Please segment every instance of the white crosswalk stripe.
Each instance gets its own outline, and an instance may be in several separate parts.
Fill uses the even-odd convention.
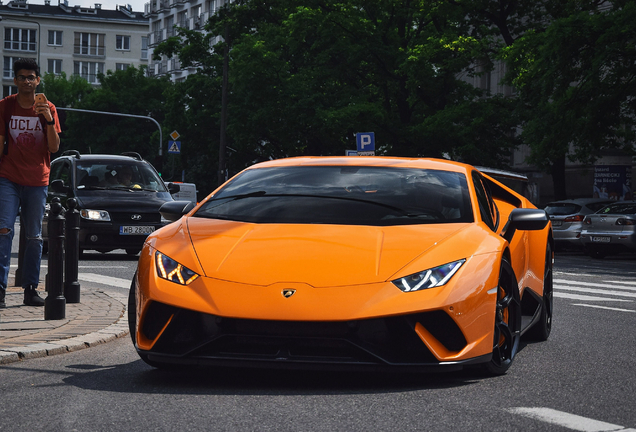
[[[111,286],[122,288],[130,288],[131,280],[119,278],[106,276],[98,274],[90,273],[78,273],[78,279],[80,282],[83,281],[101,284]]]
[[[577,301],[572,305],[630,313],[636,313],[636,308],[629,303],[634,303],[636,298],[636,282],[632,281],[621,281],[609,280],[605,282],[587,282],[578,280],[581,276],[576,274],[560,272],[555,272],[555,276],[553,280],[554,286],[554,297]],[[607,303],[612,303],[614,302],[621,303],[627,307],[615,307],[607,306]],[[602,302],[604,305],[595,304]]]

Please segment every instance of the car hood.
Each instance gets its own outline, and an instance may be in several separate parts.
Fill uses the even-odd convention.
[[[473,224],[446,224],[379,227],[369,226],[267,224],[255,224],[197,218],[187,218],[187,225],[193,247],[204,274],[209,277],[240,283],[265,286],[282,282],[304,283],[314,287],[341,286],[381,282],[388,280],[399,271],[406,267],[429,249],[457,235]],[[433,265],[440,265],[458,258],[446,253],[437,257],[441,261]],[[426,270],[416,266],[417,271]]]
[[[156,211],[167,201],[173,200],[168,192],[136,191],[119,190],[115,191],[109,190],[91,190],[76,195],[79,208],[89,209],[110,210],[121,209],[132,212],[147,211]]]

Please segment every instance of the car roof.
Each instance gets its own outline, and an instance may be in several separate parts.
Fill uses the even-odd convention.
[[[75,160],[76,162],[83,161],[88,161],[93,162],[97,161],[112,162],[128,162],[147,163],[147,161],[138,159],[132,156],[124,155],[95,154],[84,154],[79,157],[69,154],[64,154],[55,160],[64,158]]]
[[[578,198],[576,199],[571,199],[555,201],[550,202],[545,206],[549,206],[557,204],[573,204],[584,205],[594,203],[600,203],[604,202],[609,203],[616,202],[610,199],[596,198]]]
[[[362,156],[357,157],[347,156],[337,157],[325,156],[323,157],[295,157],[262,162],[254,165],[247,169],[254,169],[270,167],[313,166],[358,166],[381,167],[420,168],[421,169],[433,169],[466,173],[474,168],[470,165],[458,162],[443,159],[425,158],[412,158],[384,157],[372,156],[368,157]]]

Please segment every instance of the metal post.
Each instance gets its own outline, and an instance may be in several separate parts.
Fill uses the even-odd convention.
[[[65,239],[65,258],[64,262],[65,266],[64,296],[66,299],[67,303],[80,303],[80,285],[78,281],[79,242],[79,233],[80,215],[77,209],[77,200],[71,197],[67,202],[68,209],[65,213],[66,226]]]
[[[45,300],[44,307],[44,320],[50,320],[65,319],[65,312],[66,300],[63,295],[63,259],[64,217],[61,212],[63,208],[58,197],[55,197],[51,203],[48,224],[48,229],[49,249],[47,290],[48,294]]]

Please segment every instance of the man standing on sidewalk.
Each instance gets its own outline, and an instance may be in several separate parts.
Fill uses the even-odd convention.
[[[6,307],[5,297],[10,266],[11,251],[15,222],[19,210],[26,236],[22,282],[24,290],[24,304],[32,306],[44,306],[44,301],[36,291],[39,282],[40,266],[42,250],[42,222],[45,208],[50,168],[50,154],[58,151],[60,142],[58,134],[61,131],[55,106],[48,101],[36,102],[36,90],[40,82],[39,67],[34,59],[18,59],[13,64],[14,82],[18,89],[18,93],[0,100],[0,307]]]

